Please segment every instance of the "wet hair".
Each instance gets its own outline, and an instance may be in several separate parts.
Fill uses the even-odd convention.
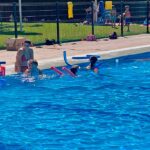
[[[90,63],[91,67],[91,69],[94,69],[95,65],[95,64],[97,61],[98,60],[96,56],[91,56],[90,61],[91,65]]]
[[[30,45],[31,45],[31,41],[27,40],[23,43],[26,43]]]
[[[36,60],[30,59],[28,62],[29,65],[34,64],[34,65],[38,66],[38,62]]]
[[[32,64],[36,65],[37,66],[38,66],[38,62],[35,60],[33,60]]]
[[[78,71],[79,67],[78,65],[75,65],[71,67],[70,71],[74,74],[76,75],[77,71]]]

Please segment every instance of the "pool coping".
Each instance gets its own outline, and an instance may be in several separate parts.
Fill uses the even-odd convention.
[[[92,52],[87,54],[94,55],[99,55],[102,57],[98,60],[104,60],[118,57],[130,55],[134,54],[138,54],[146,52],[150,52],[150,45],[144,45],[140,46],[137,46],[125,48],[110,50],[106,51]],[[52,66],[57,66],[55,67],[62,66],[66,66],[66,65],[63,58],[63,54],[62,52],[62,57],[55,58],[51,59],[42,59],[38,61],[39,63],[39,68],[43,70],[46,69],[50,68]],[[71,55],[67,57],[67,58],[71,65],[72,64],[78,64],[88,62],[88,59],[84,60],[73,60],[72,57],[83,56],[88,55],[86,54],[84,55]],[[6,71],[7,75],[15,74],[14,69],[14,65],[7,65],[6,67]]]

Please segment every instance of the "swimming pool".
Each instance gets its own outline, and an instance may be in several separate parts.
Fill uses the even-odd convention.
[[[100,75],[95,75],[91,72],[79,71],[80,76],[74,79],[68,76],[61,78],[57,78],[53,76],[31,83],[22,82],[22,80],[16,76],[6,77],[6,85],[1,85],[0,90],[0,150],[10,149],[11,150],[80,150],[149,150],[150,142],[150,71],[150,62],[142,60],[141,58],[146,58],[150,53],[125,57],[117,59],[112,59],[108,61],[104,61],[101,66]],[[44,73],[48,74],[50,73],[47,69]]]

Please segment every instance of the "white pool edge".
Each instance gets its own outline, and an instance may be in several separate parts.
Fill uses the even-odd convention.
[[[150,52],[150,45],[143,45],[141,46],[131,47],[118,49],[112,50],[104,51],[89,53],[88,54],[95,55],[99,55],[102,57],[99,59],[106,59],[118,57],[125,56],[133,54],[137,54],[146,52]],[[65,65],[63,57],[63,53],[62,52],[62,57],[52,59],[48,59],[38,60],[40,70],[41,69],[47,69],[51,67],[52,66],[61,66]],[[77,63],[87,62],[89,60],[73,60],[72,57],[82,56],[84,55],[73,55],[75,56],[71,56],[67,57],[68,61],[72,63],[72,64]],[[14,64],[12,65],[6,65],[6,74],[8,75],[15,74],[14,69]]]

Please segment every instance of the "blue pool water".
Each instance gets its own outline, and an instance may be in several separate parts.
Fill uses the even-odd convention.
[[[100,75],[95,75],[91,72],[79,71],[80,76],[74,79],[70,77],[66,76],[62,78],[57,78],[53,75],[44,79],[36,81],[31,83],[23,82],[21,78],[14,76],[6,77],[6,83],[0,86],[0,150],[149,150],[150,144],[150,61],[145,61],[140,58],[144,58],[148,55],[143,53],[140,57],[135,56],[127,59],[123,58],[116,61],[114,59],[102,63],[100,71]],[[51,71],[45,71],[46,74],[51,74]],[[128,60],[130,60],[134,58],[133,62]]]

